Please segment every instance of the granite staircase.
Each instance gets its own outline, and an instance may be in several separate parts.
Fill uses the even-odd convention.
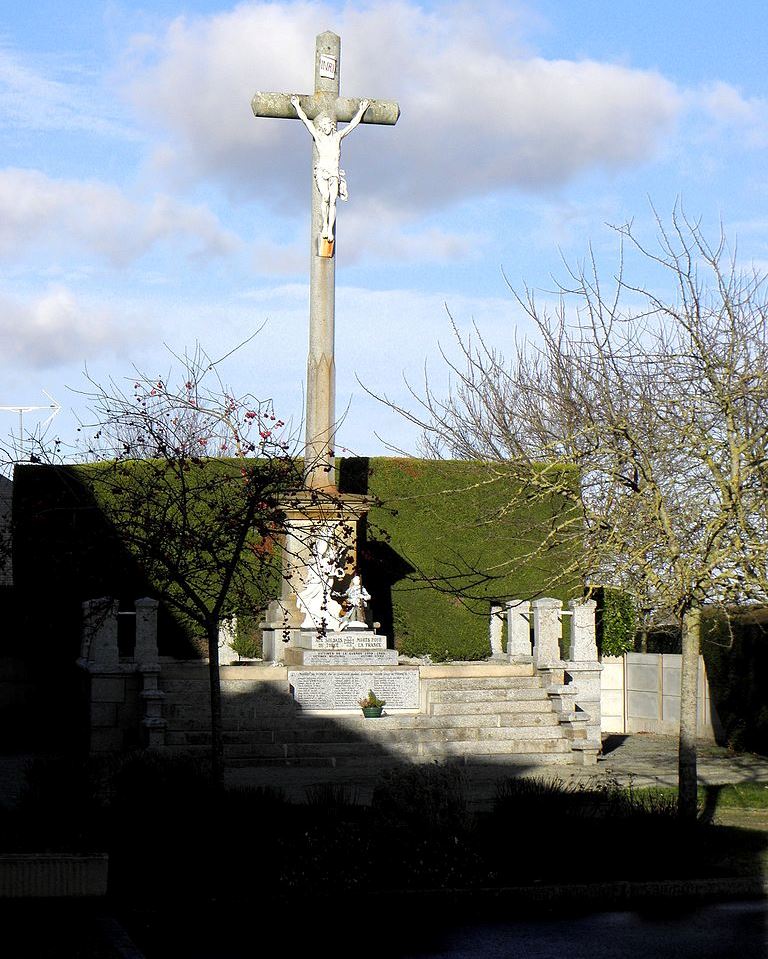
[[[225,759],[229,766],[385,766],[405,762],[453,760],[463,764],[514,764],[520,766],[580,763],[583,755],[578,751],[587,731],[563,705],[564,687],[547,687],[544,680],[531,669],[529,675],[440,678],[423,680],[424,694],[423,711],[382,716],[378,719],[365,719],[359,714],[303,712],[277,684],[261,685],[258,694],[224,698]],[[173,717],[169,717],[168,735],[173,738]],[[199,745],[208,737],[201,731]]]

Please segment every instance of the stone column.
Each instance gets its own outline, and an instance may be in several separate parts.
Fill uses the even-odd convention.
[[[530,633],[531,627],[531,603],[523,600],[511,600],[506,604],[507,626],[507,655],[510,662],[532,662],[532,649]]]
[[[491,604],[489,626],[489,638],[492,658],[499,658],[503,657],[503,628],[504,624],[502,616],[503,612],[503,606],[496,604]]]
[[[573,600],[568,603],[571,614],[571,629],[569,659],[565,665],[565,678],[574,688],[575,694],[574,698],[577,712],[586,715],[586,747],[597,755],[601,748],[601,687],[600,676],[602,667],[598,660],[596,640],[595,617],[596,604],[594,600]]]
[[[313,178],[311,188],[310,319],[308,360],[307,367],[305,479],[308,486],[322,489],[335,488],[334,437],[336,427],[335,414],[335,257],[322,250],[322,199]],[[329,104],[333,104],[339,94],[340,74],[340,38],[328,30],[317,37],[315,59],[315,93],[329,96]],[[323,70],[323,57],[334,63],[334,69],[330,71]],[[313,167],[318,158],[317,147],[313,144]]]
[[[157,622],[159,604],[157,600],[145,597],[136,600],[135,604],[136,620],[134,659],[137,664],[154,664],[158,662]]]
[[[87,672],[87,713],[89,720],[89,753],[116,751],[123,747],[123,733],[120,723],[120,714],[124,707],[126,699],[126,684],[125,667],[120,665],[117,628],[119,603],[111,598],[105,597],[82,603],[83,622],[82,627],[81,656],[77,664]]]
[[[560,600],[548,597],[542,597],[531,604],[533,612],[534,636],[533,657],[536,668],[557,666],[561,661],[561,657],[559,641],[561,634],[561,616],[562,604]]]
[[[141,678],[141,689],[139,697],[143,705],[142,727],[144,732],[143,738],[145,745],[152,748],[164,745],[166,721],[162,715],[162,707],[166,694],[157,687],[160,671],[157,632],[158,601],[151,598],[142,598],[135,601],[136,623],[134,658],[136,669]]]
[[[573,662],[596,662],[598,658],[595,619],[596,602],[592,600],[571,600],[568,605],[571,612],[571,622],[569,660]]]
[[[106,668],[117,667],[119,663],[117,620],[119,606],[118,601],[105,597],[87,601],[82,604],[83,620],[81,646],[81,659],[87,663],[92,663]]]

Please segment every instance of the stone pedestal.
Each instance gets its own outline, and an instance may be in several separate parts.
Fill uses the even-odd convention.
[[[531,627],[531,602],[520,600],[512,600],[506,604],[507,626],[507,656],[509,661],[513,663],[526,663],[532,661]]]
[[[560,647],[559,643],[562,629],[561,622],[562,602],[554,598],[544,597],[532,602],[534,633],[533,659],[537,668],[551,666],[558,663],[561,659]]]
[[[602,667],[598,660],[596,639],[595,616],[596,604],[594,600],[573,600],[568,603],[571,614],[571,628],[569,661],[565,663],[566,677],[575,688],[575,699],[577,708],[586,714],[587,741],[598,750],[601,748],[601,685],[600,676]]]
[[[312,633],[319,637],[364,633],[368,636],[375,635],[369,630],[357,630],[353,624],[337,633],[326,624],[318,623],[315,630],[304,628],[307,613],[299,606],[298,597],[306,585],[313,541],[318,529],[331,530],[335,540],[344,545],[343,574],[335,583],[340,593],[346,589],[357,566],[357,525],[370,508],[366,496],[326,491],[299,492],[285,503],[286,521],[282,544],[283,560],[281,596],[270,604],[261,626],[264,661],[291,664],[322,662],[323,658],[304,657],[296,651],[321,652],[321,647],[306,646],[305,636]],[[390,656],[377,658],[378,663],[397,661]],[[323,649],[344,649],[338,646]]]
[[[300,630],[294,641],[294,645],[284,651],[285,664],[290,665],[397,665],[398,655],[396,650],[387,648],[387,638],[376,634],[371,630],[350,628],[339,632],[331,632],[321,635],[312,630]]]
[[[492,604],[490,609],[489,632],[489,638],[491,653],[491,658],[500,660],[504,658],[503,645],[503,629],[504,625],[503,614],[503,606],[496,604]]]

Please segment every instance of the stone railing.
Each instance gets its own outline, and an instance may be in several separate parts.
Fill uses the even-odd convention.
[[[134,611],[120,612],[118,602],[109,597],[84,602],[80,657],[77,662],[88,676],[87,694],[90,726],[89,751],[93,753],[113,751],[136,745],[155,747],[164,745],[166,723],[162,716],[162,708],[165,695],[158,687],[160,668],[157,638],[158,601],[148,598],[136,599]],[[135,618],[135,638],[132,655],[121,657],[118,642],[118,616],[129,616]]]
[[[597,653],[594,600],[572,600],[564,611],[562,601],[553,598],[543,597],[533,601],[513,600],[492,609],[491,644],[494,658],[520,664],[532,663],[573,741],[573,749],[584,752],[584,762],[592,762],[601,748],[601,695],[600,674],[602,669]],[[570,631],[567,655],[564,659],[561,652],[561,643],[563,616],[570,617]],[[507,645],[503,651],[502,616],[506,619]]]

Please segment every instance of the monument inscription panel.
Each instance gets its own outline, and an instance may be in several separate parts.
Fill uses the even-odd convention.
[[[359,710],[358,701],[372,689],[380,699],[384,699],[388,708],[418,709],[419,705],[419,669],[391,670],[347,670],[343,671],[302,669],[288,671],[288,680],[294,700],[303,708],[351,710]]]

